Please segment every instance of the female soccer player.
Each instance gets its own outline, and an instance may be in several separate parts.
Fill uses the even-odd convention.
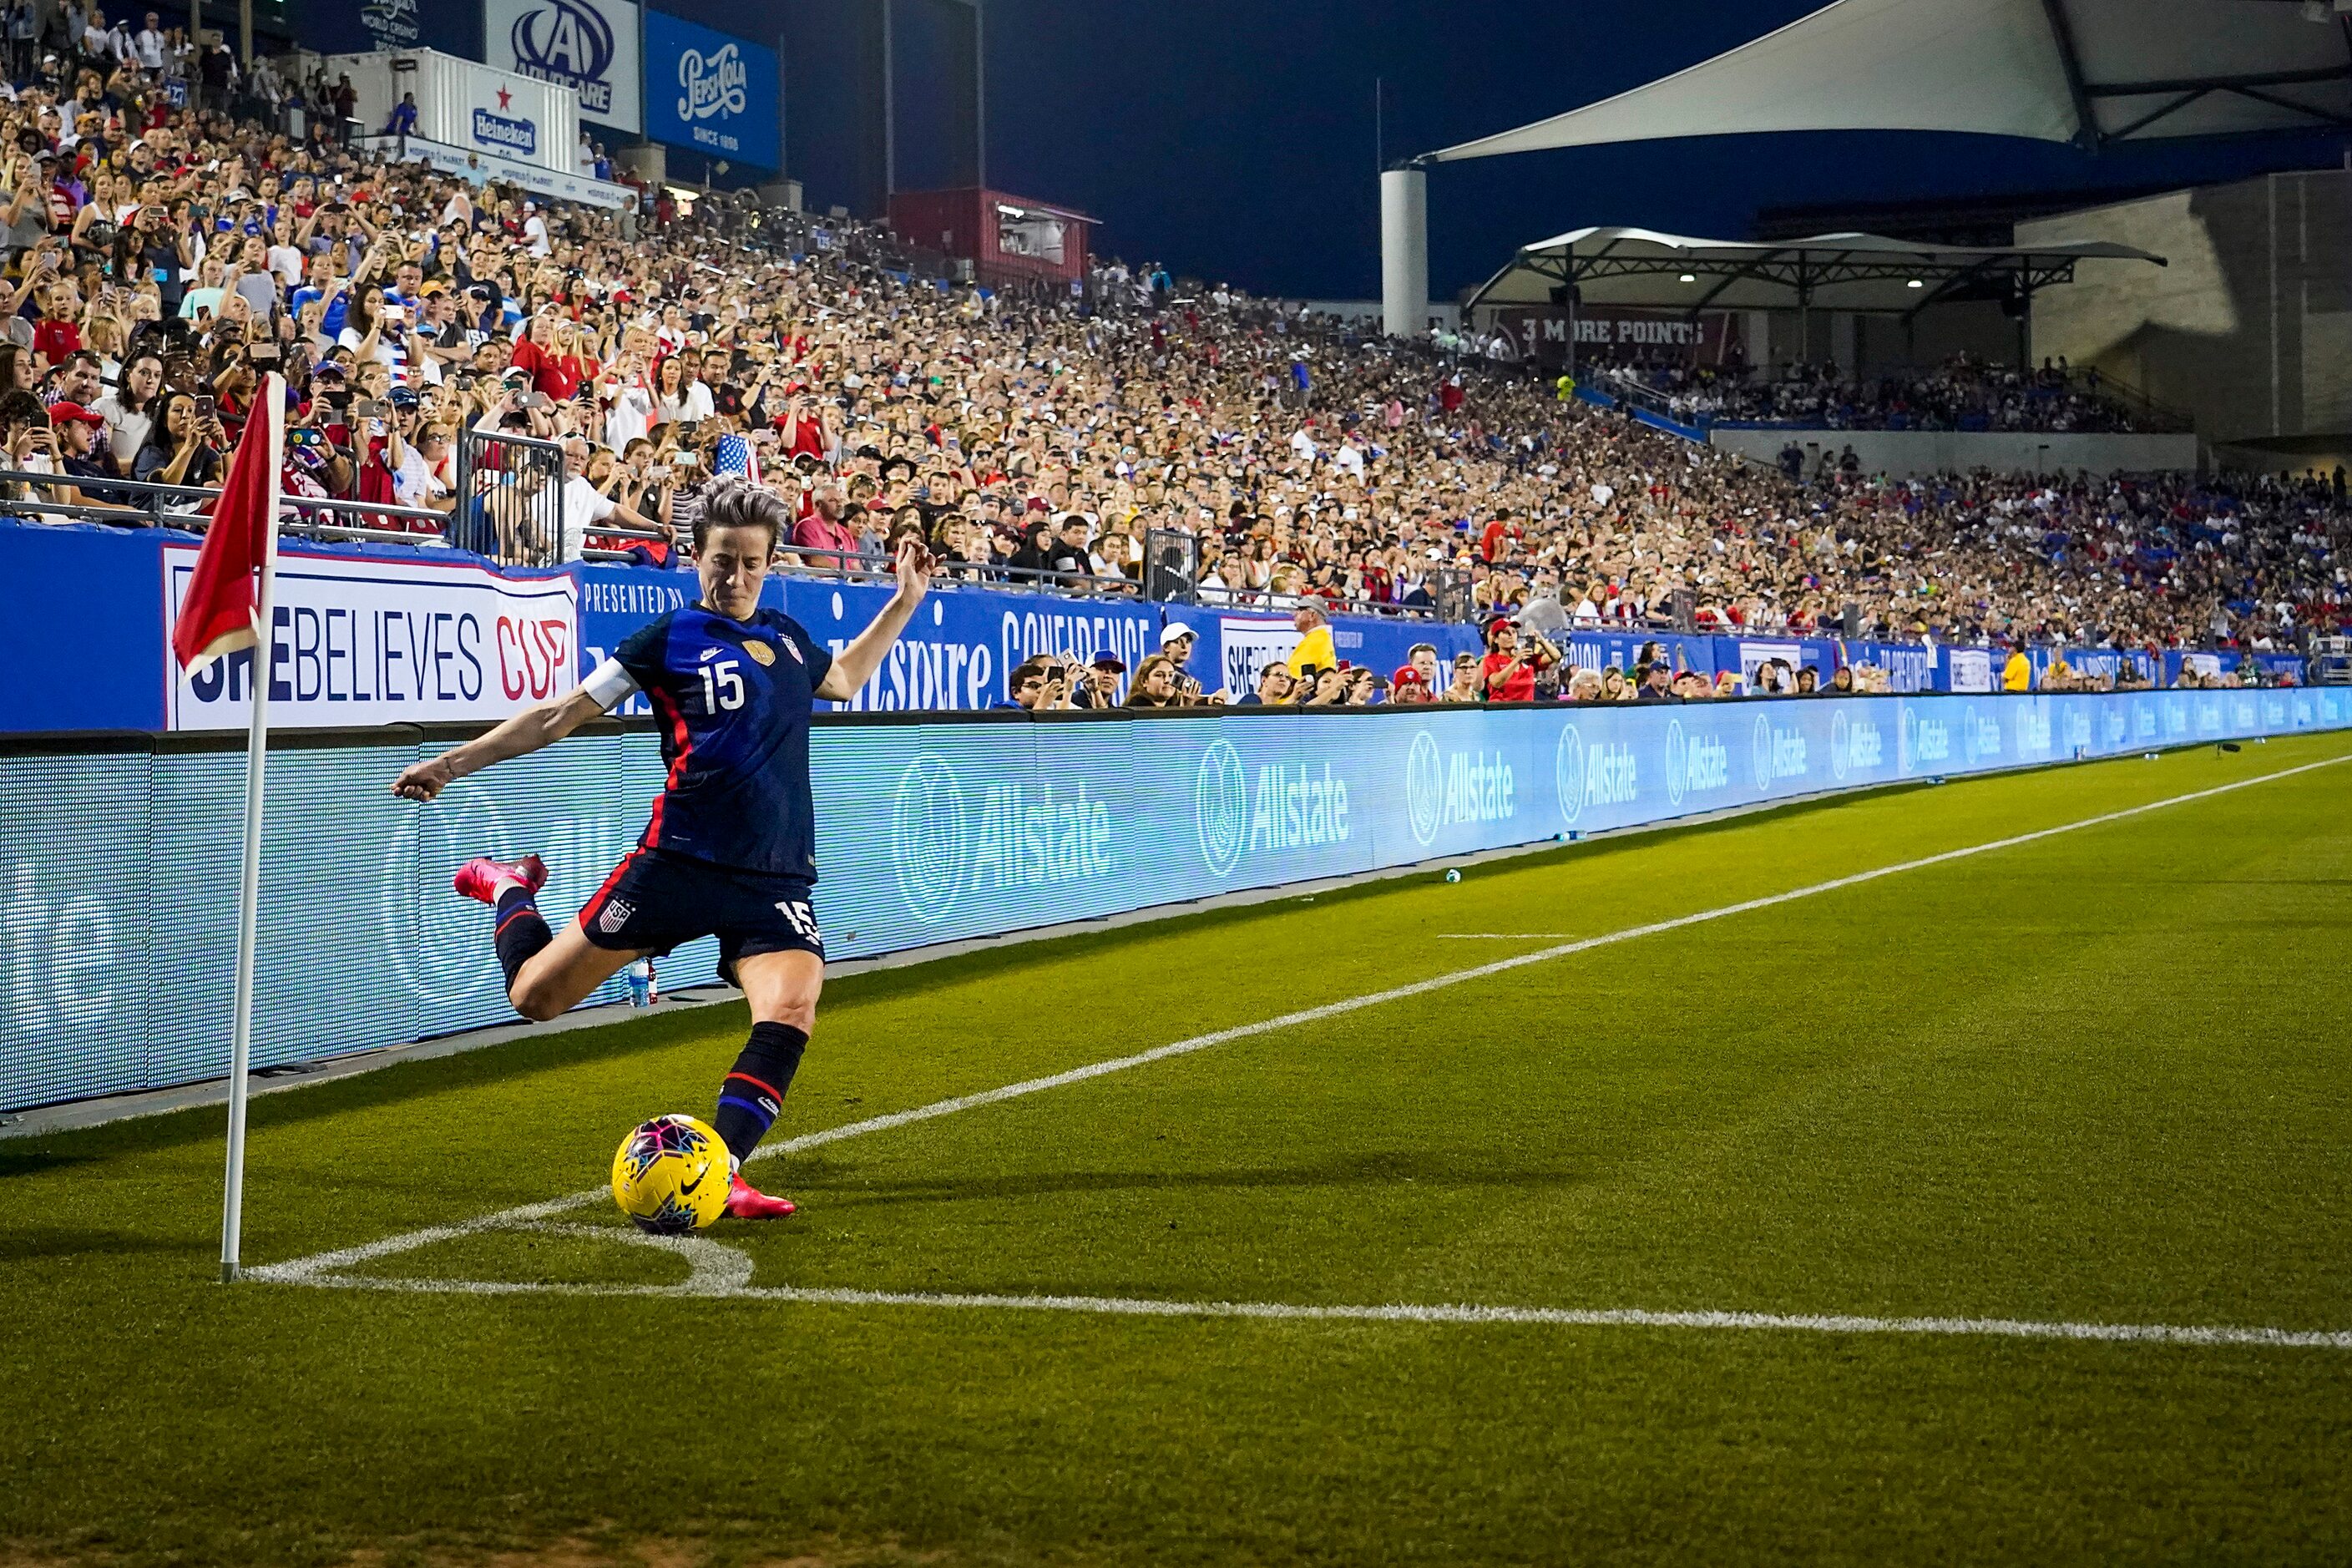
[[[638,690],[645,692],[660,723],[667,778],[640,840],[559,935],[533,904],[548,871],[536,854],[509,862],[476,858],[456,872],[455,889],[496,909],[495,942],[513,1005],[525,1017],[548,1020],[572,1006],[625,964],[709,933],[719,938],[719,974],[742,987],[754,1021],[749,1042],[720,1086],[713,1123],[733,1155],[728,1215],[765,1219],[794,1213],[792,1202],[753,1191],[739,1170],[778,1114],[812,1030],[823,977],[823,947],[809,900],[816,876],[808,737],[813,699],[848,700],[867,681],[927,593],[934,561],[918,541],[908,541],[896,557],[897,593],[871,624],[835,657],[793,619],[758,605],[771,558],[792,522],[781,499],[735,479],[712,483],[693,530],[702,597],[639,628],[572,693],[521,712],[479,738],[405,770],[392,786],[397,795],[429,802],[454,780],[549,745]]]

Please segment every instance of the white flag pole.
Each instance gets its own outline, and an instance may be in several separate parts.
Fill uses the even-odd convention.
[[[275,374],[264,377],[254,416],[268,420],[270,469],[263,565],[256,600],[246,799],[233,1014],[226,1187],[221,1254],[221,1279],[224,1283],[236,1279],[239,1264],[252,1006],[257,941],[258,885],[268,735],[267,708],[271,637],[271,605],[277,553],[282,452],[278,449],[283,411],[283,384]]]

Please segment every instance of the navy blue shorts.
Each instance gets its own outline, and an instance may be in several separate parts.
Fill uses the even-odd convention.
[[[731,975],[736,959],[769,952],[801,951],[824,958],[821,936],[810,901],[813,886],[810,880],[729,868],[654,849],[637,848],[627,854],[580,910],[579,922],[589,943],[603,949],[666,954],[677,946],[712,934],[719,939],[721,975]]]

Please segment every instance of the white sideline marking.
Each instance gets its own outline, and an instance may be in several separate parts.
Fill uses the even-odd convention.
[[[1776,893],[1517,954],[1410,984],[1182,1039],[1128,1056],[1102,1060],[1065,1071],[826,1129],[761,1147],[750,1157],[755,1161],[887,1131],[1055,1089],[1237,1040],[1324,1020],[1617,943],[1772,907],[1889,877],[2038,841],[2352,761],[2347,754],[1849,875]],[[452,1224],[426,1227],[373,1242],[242,1270],[242,1277],[279,1283],[329,1283],[318,1278],[373,1259],[507,1226],[541,1220],[587,1205],[606,1195],[604,1188],[595,1188]],[[343,1279],[335,1284],[379,1283]]]
[[[754,1261],[742,1251],[698,1236],[660,1237],[616,1226],[528,1223],[517,1228],[650,1247],[687,1259],[690,1277],[679,1285],[614,1285],[311,1275],[299,1284],[430,1294],[699,1298],[793,1304],[1003,1310],[1116,1316],[1458,1325],[1509,1325],[2007,1338],[2027,1340],[2352,1350],[2352,1331],[2299,1331],[2215,1325],[2141,1324],[1947,1317],[1891,1318],[1850,1314],[1793,1314],[1716,1310],[1603,1310],[1454,1304],[1315,1305],[1271,1302],[1197,1301],[1070,1295],[906,1292],[750,1285]]]

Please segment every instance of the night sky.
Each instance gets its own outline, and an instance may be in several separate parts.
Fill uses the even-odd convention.
[[[1181,5],[988,0],[990,184],[1020,195],[1076,205],[1105,220],[1097,249],[1269,293],[1363,299],[1378,295],[1374,80],[1386,79],[1385,153],[1391,160],[1503,130],[1604,97],[1718,53],[1818,7],[1801,1],[1591,0],[1538,8],[1479,0],[1419,6],[1391,0],[1192,1]],[[1435,167],[1430,177],[1432,292],[1442,300],[1486,277],[1519,245],[1585,224],[1633,224],[1696,234],[1744,237],[1758,208],[1775,205],[2202,183],[2340,161],[2347,138],[2315,135],[2152,146],[2091,156],[2067,147],[1990,137],[1845,134],[1696,139],[1527,154]],[[901,186],[940,184],[919,26],[901,22]],[[812,184],[813,201],[846,199]]]

